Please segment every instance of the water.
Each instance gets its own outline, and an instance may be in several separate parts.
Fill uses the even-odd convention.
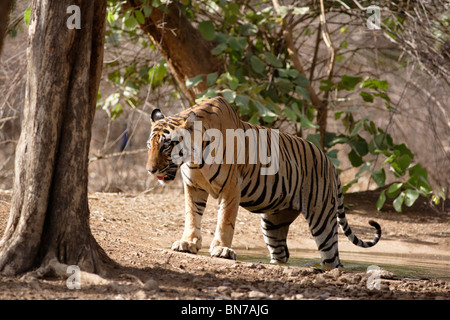
[[[365,272],[369,266],[375,265],[398,276],[414,278],[435,279],[450,281],[450,256],[426,255],[415,256],[414,254],[403,255],[351,252],[341,250],[340,255],[341,261],[344,266],[344,270],[359,272]],[[305,267],[316,267],[320,266],[320,258],[310,258],[313,257],[318,257],[317,251],[311,250],[302,250],[298,249],[291,253],[287,265]],[[268,251],[263,248],[253,250],[237,249],[236,251],[239,261],[253,262],[270,263],[270,259]]]

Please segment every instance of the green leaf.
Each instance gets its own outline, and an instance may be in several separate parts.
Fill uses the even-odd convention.
[[[412,160],[414,157],[414,155],[408,147],[403,143],[402,144],[394,146],[395,150],[398,150],[400,153],[400,155],[408,155]]]
[[[306,99],[308,101],[310,101],[310,94],[305,88],[298,86],[296,86],[295,91],[300,95]]]
[[[239,52],[245,49],[247,42],[246,38],[242,37],[230,37],[227,42],[228,46],[235,51],[237,51]]]
[[[374,180],[378,187],[383,187],[385,186],[385,182],[386,176],[384,168],[380,168],[379,170],[376,170],[371,173],[371,176],[373,180]]]
[[[329,91],[334,87],[334,83],[330,80],[326,79],[328,80],[320,80],[321,86],[318,88],[322,91],[327,92],[325,91]]]
[[[376,206],[376,207],[379,212],[382,208],[386,200],[385,190],[383,190],[380,194],[380,195],[377,201]]]
[[[299,73],[295,70],[291,70],[294,71],[297,73],[297,74],[293,82],[299,86],[305,88],[310,84],[309,80],[303,75]]]
[[[357,135],[355,136],[354,136],[349,140],[345,141],[344,139],[344,143],[348,143],[351,148],[361,156],[365,156],[368,152],[368,145],[367,143],[361,136]]]
[[[386,103],[385,105],[388,110],[395,113],[400,113],[400,112],[397,108],[393,107],[390,105]]]
[[[116,120],[123,112],[123,108],[121,104],[117,104],[111,111],[111,120]]]
[[[378,92],[380,93],[375,93],[372,95],[380,97],[386,101],[389,102],[390,100],[389,96],[387,94],[383,92]]]
[[[216,47],[211,50],[211,54],[216,55],[218,55],[225,51],[228,47],[226,43],[221,43],[216,46]]]
[[[29,22],[31,13],[31,8],[27,8],[24,13],[24,20],[27,26],[29,26]]]
[[[138,22],[134,15],[130,15],[127,17],[125,16],[124,24],[127,29],[130,30],[134,30],[138,26]]]
[[[212,73],[211,73],[207,75],[206,79],[206,83],[208,86],[212,86],[216,81],[218,77],[218,73],[216,72]]]
[[[300,119],[301,125],[303,129],[318,128],[319,128],[319,126],[311,122],[307,117],[303,116],[301,116]]]
[[[393,198],[397,196],[400,192],[403,185],[403,183],[394,183],[388,188],[386,193],[388,197]]]
[[[290,80],[278,77],[275,77],[274,80],[276,87],[280,92],[282,94],[287,94],[292,91],[293,87],[293,85],[291,81]]]
[[[417,190],[413,189],[407,189],[405,193],[405,200],[404,202],[406,206],[411,207],[418,198],[419,197],[419,193]]]
[[[222,89],[222,94],[225,99],[230,103],[234,103],[236,96],[236,92],[229,89],[224,89],[223,91]]]
[[[354,184],[358,182],[358,178],[356,178],[347,183],[342,186],[342,192],[345,194],[350,187]]]
[[[314,134],[309,134],[306,138],[307,141],[309,141],[315,145],[319,148],[321,148],[320,135],[321,134],[318,133]]]
[[[402,205],[405,199],[405,193],[403,192],[401,192],[396,199],[394,199],[393,203],[394,209],[398,212],[402,212]]]
[[[399,157],[395,159],[395,161],[391,163],[392,168],[399,174],[403,176],[406,172],[406,170],[409,166],[411,162],[410,156],[406,154],[404,155]]]
[[[254,35],[258,32],[258,28],[256,25],[252,24],[243,24],[241,27],[241,34],[245,36],[250,36]]]
[[[363,99],[366,102],[370,102],[371,104],[374,100],[373,95],[367,92],[363,91],[361,91],[360,94]]]
[[[190,78],[186,80],[186,87],[189,88],[194,87],[201,83],[203,79],[203,76],[201,75],[197,75],[196,77]]]
[[[107,22],[108,22],[110,26],[115,26],[115,17],[112,11],[108,9],[107,10]],[[28,26],[28,23],[27,24]]]
[[[335,149],[328,151],[326,154],[335,167],[339,167],[340,163],[340,161],[338,159],[338,150],[336,149]]]
[[[149,82],[151,82],[153,87],[161,84],[168,71],[164,64],[164,62],[161,63],[152,67],[148,72],[148,78]]]
[[[251,66],[254,71],[258,73],[262,73],[264,71],[266,64],[260,59],[257,56],[253,55],[252,55],[250,59]]]
[[[153,7],[148,5],[144,4],[143,8],[144,10],[144,15],[146,18],[149,17],[152,11]]]
[[[240,95],[236,95],[235,102],[237,106],[241,109],[241,112],[246,113],[250,112],[249,111],[249,98],[246,96]]]
[[[349,91],[354,90],[356,85],[362,81],[362,78],[360,77],[349,75],[343,75],[340,82],[338,84],[338,90],[347,90]]]
[[[217,90],[214,88],[209,88],[203,92],[198,96],[200,97],[196,99],[195,102],[198,103],[201,101],[206,98],[212,98],[217,96],[218,94]]]
[[[284,110],[284,112],[289,119],[295,122],[296,122],[297,118],[297,116],[295,112],[291,109],[289,107],[285,107]]]
[[[204,39],[210,41],[214,40],[215,36],[215,32],[214,25],[211,21],[204,21],[199,23],[198,28],[200,32]]]
[[[353,129],[350,134],[350,137],[356,136],[358,132],[361,128],[362,127],[362,123],[361,121],[357,123]]]
[[[283,67],[283,65],[281,61],[273,54],[270,52],[264,52],[264,56],[265,56],[267,62],[274,67],[279,68]]]
[[[248,122],[252,124],[259,125],[260,123],[258,119],[258,115],[256,112],[249,120]]]
[[[360,156],[352,149],[352,150],[348,155],[348,157],[353,167],[358,167],[362,165],[363,163],[362,157]]]
[[[419,186],[424,186],[431,190],[431,186],[429,186],[429,184],[427,180],[427,176],[428,176],[427,172],[420,164],[416,164],[416,165],[408,169],[410,178],[408,181],[408,183],[417,188],[421,187]]]
[[[141,11],[137,10],[136,11],[135,9],[134,14],[136,18],[140,25],[141,24],[145,24],[145,18]]]
[[[382,90],[384,91],[388,89],[389,88],[389,84],[384,80],[371,79],[367,79],[363,81],[362,86],[364,88],[368,88]]]
[[[259,115],[262,117],[276,117],[277,115],[271,111],[264,105],[260,102],[259,101],[255,101],[253,100],[252,102],[254,106],[258,109]]]

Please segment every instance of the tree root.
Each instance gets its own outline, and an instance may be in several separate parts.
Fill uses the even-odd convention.
[[[70,272],[69,265],[61,263],[56,258],[52,258],[45,262],[36,270],[28,273],[22,278],[29,279],[41,279],[47,277],[55,277],[61,279],[68,279],[74,272]],[[79,271],[80,281],[83,286],[111,285],[112,281],[104,278],[96,274],[80,270]]]

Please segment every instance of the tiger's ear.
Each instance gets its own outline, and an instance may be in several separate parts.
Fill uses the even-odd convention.
[[[184,123],[181,127],[188,130],[192,131],[194,127],[194,122],[195,122],[197,118],[196,114],[192,111],[188,114],[188,116],[184,122]]]
[[[165,117],[161,111],[159,110],[161,109],[154,109],[152,112],[151,116],[152,122],[156,122],[157,121],[165,118]]]

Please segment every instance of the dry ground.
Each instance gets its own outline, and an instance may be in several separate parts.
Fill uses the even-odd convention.
[[[288,242],[292,256],[311,258],[298,264],[278,265],[268,264],[268,253],[263,243],[258,216],[243,210],[239,213],[233,246],[238,253],[238,262],[208,257],[207,252],[215,227],[216,201],[210,201],[203,218],[203,249],[199,255],[179,253],[170,250],[171,243],[181,236],[184,222],[183,213],[184,197],[181,189],[157,189],[151,194],[128,194],[96,193],[90,194],[91,226],[94,235],[107,254],[120,265],[113,274],[102,282],[94,283],[81,279],[81,290],[68,290],[65,279],[51,278],[38,278],[27,275],[20,277],[0,277],[0,299],[239,299],[450,299],[450,216],[448,212],[438,214],[422,202],[400,214],[396,213],[389,204],[383,212],[377,212],[374,208],[377,194],[373,192],[347,194],[346,199],[348,220],[355,233],[363,239],[372,239],[373,229],[366,223],[370,218],[378,221],[383,229],[382,239],[375,247],[368,249],[356,248],[340,233],[341,258],[347,267],[341,270],[321,271],[311,266],[320,259],[306,224],[301,217],[292,225]],[[369,264],[376,265],[388,265],[381,274],[380,290],[370,290],[367,285],[370,274],[365,272]],[[9,213],[11,193],[2,191],[0,195],[0,233],[4,230]],[[428,275],[418,275],[408,269],[409,264],[417,266],[417,261],[421,261],[429,271]],[[366,265],[353,269],[351,260],[365,261]],[[247,256],[259,256],[251,260],[239,260]],[[403,264],[405,268],[395,269],[394,264]],[[439,277],[432,276],[435,268]]]

